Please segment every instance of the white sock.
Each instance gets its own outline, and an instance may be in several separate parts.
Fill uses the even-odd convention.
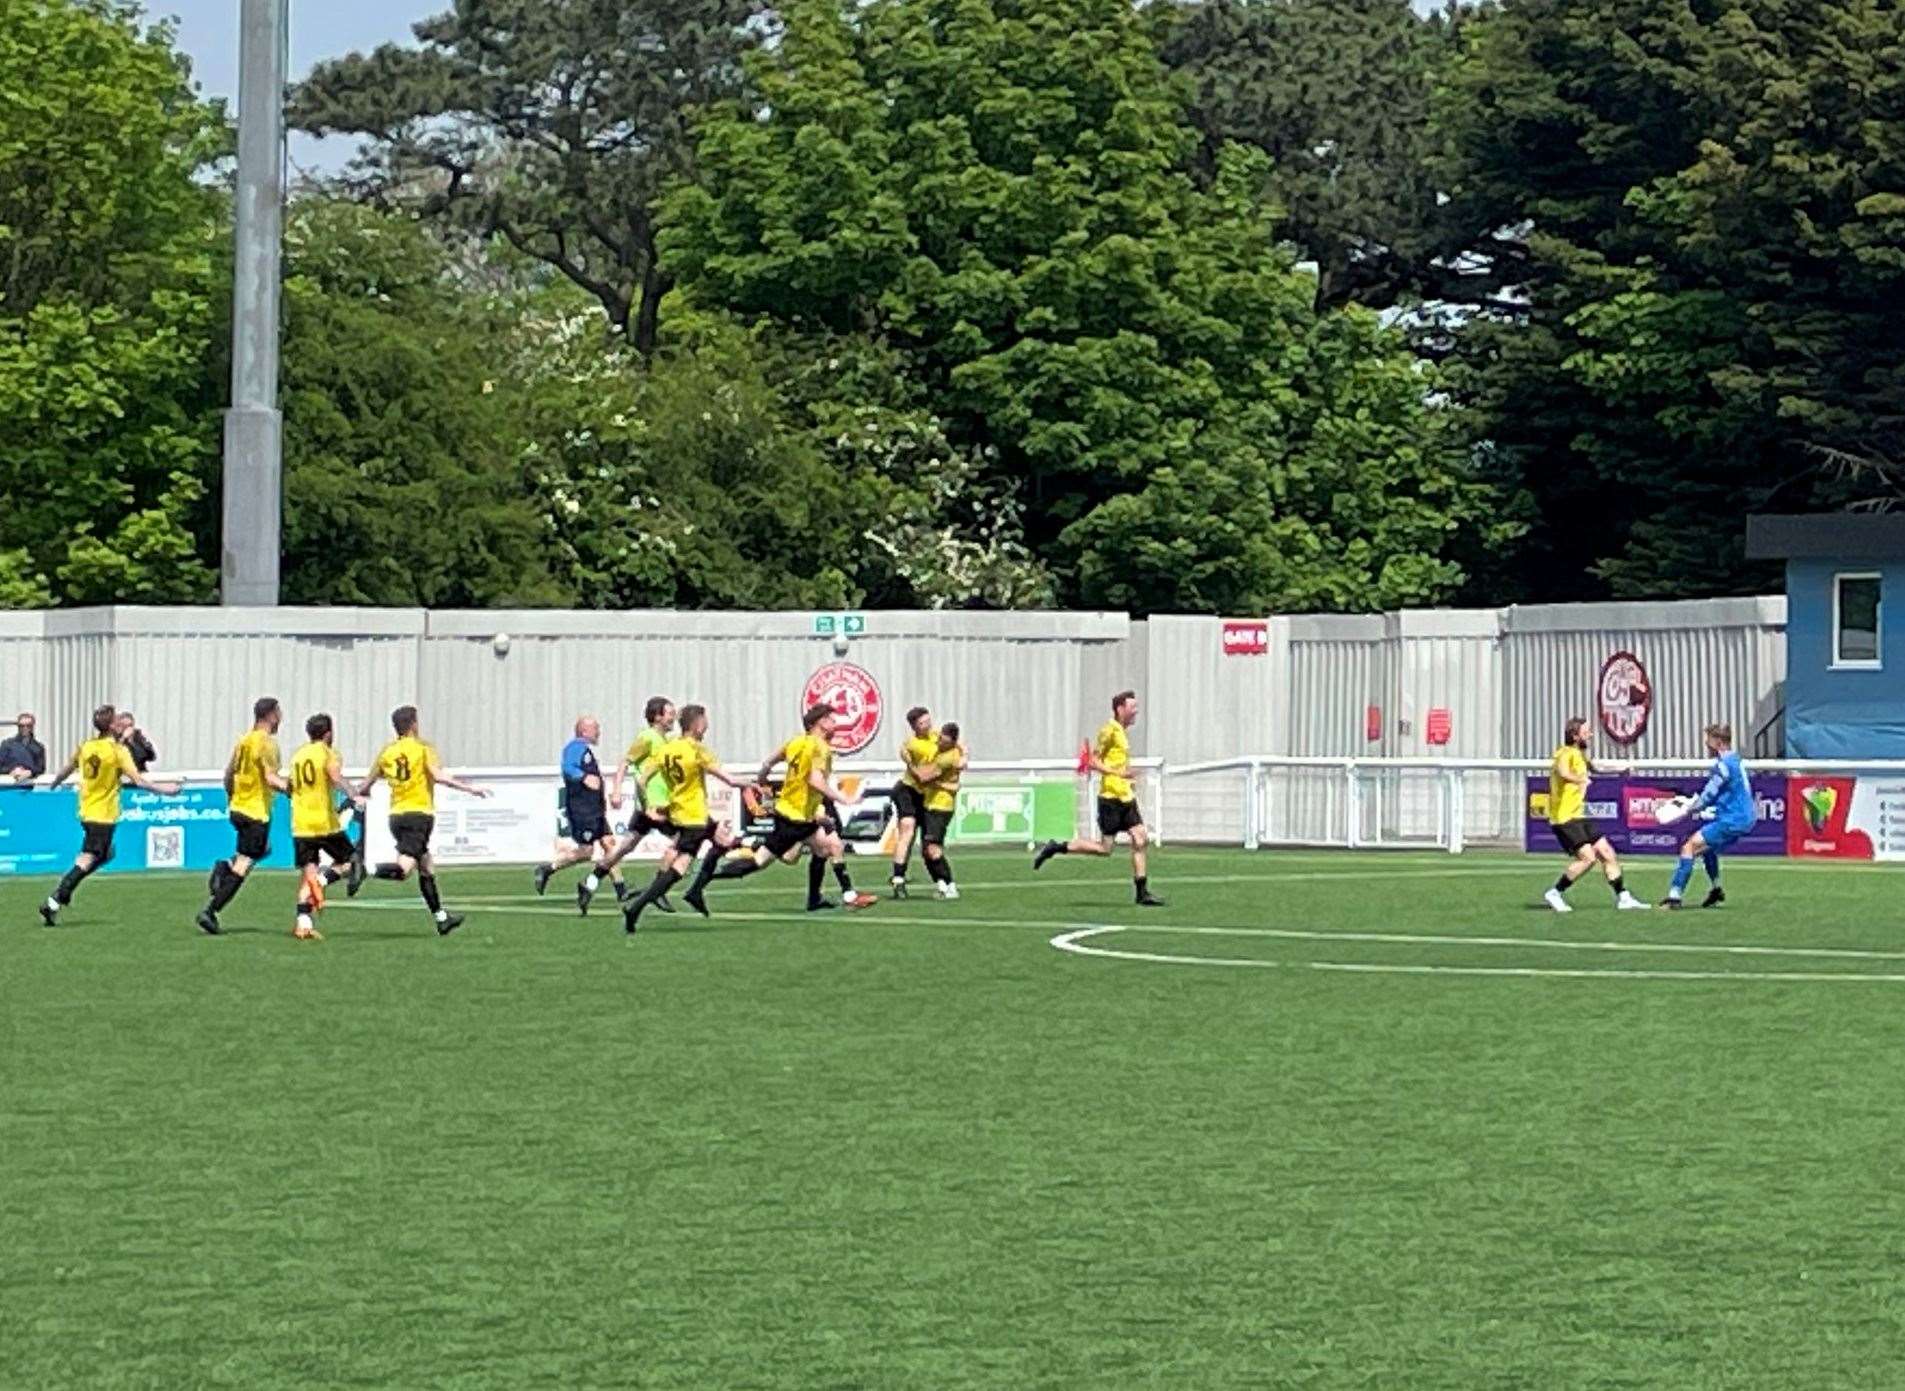
[[[434,915],[436,921],[441,922],[446,920],[449,915],[446,910],[438,909]]]
[[[46,902],[46,907],[52,911],[57,913],[63,907],[55,897],[49,896]]]
[[[313,929],[313,921],[310,915],[305,913],[299,913],[296,919],[296,923],[299,930],[305,931],[309,931]]]
[[[597,874],[591,871],[584,881],[584,886],[589,892],[593,893],[599,886],[599,878]]]

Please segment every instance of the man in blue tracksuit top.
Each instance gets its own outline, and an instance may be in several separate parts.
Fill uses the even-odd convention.
[[[1748,774],[1739,755],[1732,747],[1731,726],[1717,722],[1704,730],[1707,749],[1715,756],[1712,771],[1702,791],[1683,809],[1682,816],[1698,816],[1711,812],[1711,821],[1684,843],[1663,908],[1680,909],[1683,895],[1691,879],[1696,855],[1701,858],[1712,886],[1701,906],[1716,907],[1726,900],[1721,884],[1719,855],[1751,831],[1757,822],[1757,803]]]
[[[609,823],[601,773],[594,750],[600,738],[600,722],[591,715],[576,720],[573,737],[563,749],[560,768],[563,785],[563,803],[574,848],[534,868],[534,886],[539,895],[544,893],[553,874],[567,866],[606,859],[616,839]],[[585,885],[578,885],[578,901],[582,912],[586,914],[592,893]],[[611,872],[619,900],[627,891],[618,869]]]

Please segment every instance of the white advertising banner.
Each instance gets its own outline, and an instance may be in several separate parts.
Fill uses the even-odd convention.
[[[574,847],[562,811],[561,781],[559,776],[516,772],[490,775],[477,772],[461,775],[492,793],[483,800],[449,789],[439,789],[431,854],[440,865],[537,864]],[[388,827],[389,789],[380,782],[371,791],[366,843],[368,860],[373,864],[394,859],[396,849]],[[710,786],[710,811],[719,819],[730,815],[733,794],[722,784]],[[639,860],[658,860],[665,841],[650,834],[630,857]],[[627,800],[621,809],[611,811],[610,822],[618,836],[625,832],[634,805]]]

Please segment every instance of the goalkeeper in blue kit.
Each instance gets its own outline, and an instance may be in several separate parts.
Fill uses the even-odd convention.
[[[1707,783],[1698,795],[1663,806],[1658,815],[1663,826],[1692,817],[1709,818],[1708,824],[1695,832],[1683,845],[1667,896],[1660,906],[1678,910],[1693,873],[1695,857],[1701,859],[1711,885],[1702,907],[1717,907],[1726,900],[1721,883],[1720,854],[1753,830],[1758,818],[1757,800],[1740,755],[1732,747],[1732,728],[1723,722],[1709,725],[1704,732],[1707,748],[1715,757]]]

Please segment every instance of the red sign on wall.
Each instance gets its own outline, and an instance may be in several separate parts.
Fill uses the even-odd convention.
[[[1596,698],[1599,721],[1604,732],[1611,741],[1621,746],[1632,746],[1646,731],[1653,707],[1651,683],[1639,658],[1629,651],[1618,651],[1606,659],[1597,678]]]
[[[1268,654],[1269,645],[1267,620],[1225,620],[1222,624],[1222,650],[1225,656],[1263,656]]]
[[[1366,742],[1379,743],[1383,735],[1383,719],[1381,707],[1372,703],[1366,707],[1365,720],[1365,732]]]
[[[837,719],[830,741],[835,751],[844,754],[857,754],[871,743],[880,726],[883,712],[883,697],[877,681],[862,667],[848,662],[834,662],[821,667],[809,679],[802,692],[801,707],[803,711],[814,703],[826,703],[834,709]]]
[[[1428,744],[1438,746],[1450,744],[1452,734],[1452,715],[1450,710],[1438,707],[1429,710],[1426,724],[1425,737]]]

